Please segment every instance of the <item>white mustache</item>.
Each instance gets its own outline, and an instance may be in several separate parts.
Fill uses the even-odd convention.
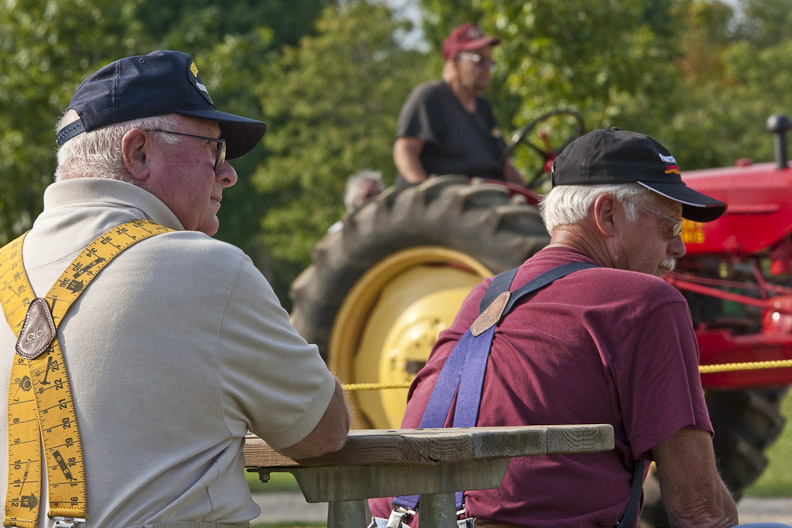
[[[662,260],[660,264],[660,267],[666,269],[667,271],[671,271],[675,270],[676,260],[672,258],[668,258],[663,260]]]

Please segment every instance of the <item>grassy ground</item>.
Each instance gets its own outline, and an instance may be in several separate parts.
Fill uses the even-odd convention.
[[[257,473],[251,473],[245,472],[249,487],[252,493],[296,492],[300,492],[299,488],[293,476],[288,473],[271,473],[269,482],[263,484],[260,480]],[[250,528],[326,528],[326,523],[316,523],[300,522],[296,524],[290,521],[289,522],[269,523],[253,523]]]
[[[780,437],[766,452],[769,464],[759,479],[745,491],[745,495],[760,497],[792,497],[792,459],[789,455],[792,451],[792,392],[789,392],[782,403],[782,413],[788,420]]]
[[[300,492],[299,488],[293,476],[289,473],[271,473],[269,482],[265,483],[261,482],[257,473],[246,472],[246,476],[249,487],[252,493],[295,492]]]
[[[295,524],[291,522],[285,522],[281,523],[271,523],[251,524],[249,528],[324,528],[328,525],[325,523],[303,523]]]

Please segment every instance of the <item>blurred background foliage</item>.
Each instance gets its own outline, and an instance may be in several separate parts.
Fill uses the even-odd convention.
[[[395,176],[391,152],[399,108],[416,83],[440,78],[440,44],[451,28],[470,19],[503,40],[494,53],[498,64],[489,95],[505,133],[514,131],[546,111],[561,107],[577,109],[585,118],[588,129],[615,126],[651,134],[668,146],[685,170],[734,164],[738,158],[773,159],[772,137],[764,130],[768,116],[792,110],[792,4],[787,0],[565,0],[415,0],[420,13],[420,41],[404,38],[413,23],[380,0],[191,0],[126,0],[0,0],[0,244],[26,230],[41,208],[41,192],[52,179],[55,152],[54,125],[83,77],[115,58],[162,49],[179,49],[192,54],[219,109],[267,120],[270,130],[253,153],[233,163],[241,178],[224,200],[218,237],[242,247],[269,278],[283,303],[289,308],[288,289],[295,276],[310,263],[310,248],[343,213],[343,189],[348,176],[361,169],[380,170],[389,184]]]

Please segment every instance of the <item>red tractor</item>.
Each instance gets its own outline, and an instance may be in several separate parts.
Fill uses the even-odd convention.
[[[398,428],[404,409],[408,384],[423,365],[439,332],[449,326],[468,291],[485,277],[515,267],[548,243],[549,237],[535,208],[541,196],[533,190],[508,184],[458,176],[441,176],[417,185],[389,189],[344,219],[343,228],[320,239],[313,251],[313,264],[292,284],[293,324],[308,340],[317,344],[333,372],[352,389],[356,427]],[[778,410],[792,380],[792,171],[786,160],[786,133],[792,125],[786,116],[770,117],[767,128],[776,135],[776,162],[756,164],[742,159],[735,167],[684,172],[686,184],[728,204],[728,211],[718,220],[704,224],[685,221],[683,235],[688,253],[666,279],[680,290],[689,302],[700,348],[702,382],[715,432],[715,450],[722,476],[736,498],[760,475],[767,463],[763,452],[780,434],[785,420]],[[542,116],[515,135],[508,152],[521,143],[542,157],[542,165],[534,176],[540,181],[556,153],[584,130],[581,118],[573,112],[557,111]],[[543,132],[537,146],[527,136],[539,124],[559,116],[573,117],[576,129],[554,150]],[[666,522],[656,480],[647,480],[643,523],[654,526]]]

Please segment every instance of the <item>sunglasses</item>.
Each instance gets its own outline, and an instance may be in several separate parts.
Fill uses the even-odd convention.
[[[482,55],[478,53],[468,52],[460,52],[459,56],[469,59],[472,62],[478,67],[488,67],[492,70],[494,70],[496,66],[496,62],[494,60],[486,58]]]

